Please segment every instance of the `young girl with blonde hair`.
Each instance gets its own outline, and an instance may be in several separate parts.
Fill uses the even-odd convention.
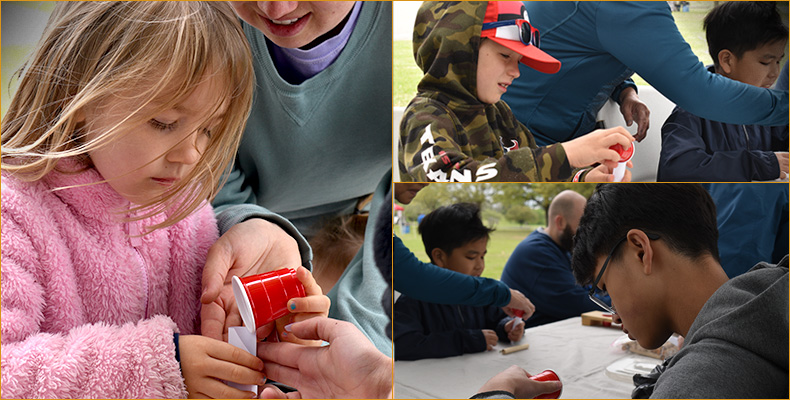
[[[224,384],[221,380],[253,385],[263,383],[263,361],[220,340],[199,336],[200,281],[207,250],[218,237],[215,216],[207,201],[217,193],[222,174],[232,163],[252,101],[253,73],[248,44],[232,9],[226,2],[66,2],[57,4],[37,49],[20,72],[20,83],[2,123],[2,397],[25,398],[102,398],[255,397],[258,393],[244,392]],[[297,273],[311,299],[296,299],[297,310],[325,316],[330,305],[309,273],[301,267]]]

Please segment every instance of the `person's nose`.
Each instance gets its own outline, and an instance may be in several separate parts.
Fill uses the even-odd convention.
[[[508,75],[512,77],[513,80],[517,79],[520,75],[519,66],[519,62],[521,62],[517,59],[518,60],[514,60],[514,62],[510,63],[508,67]]]
[[[172,149],[168,152],[166,158],[169,162],[188,165],[193,165],[199,160],[205,147],[204,141],[202,141],[203,135],[202,129],[198,129],[189,136],[180,142]]]
[[[768,78],[774,80],[778,78],[781,68],[779,63],[772,63],[771,67]]]
[[[274,20],[278,20],[290,13],[294,11],[298,6],[298,1],[261,1],[257,2],[259,9],[269,18]]]

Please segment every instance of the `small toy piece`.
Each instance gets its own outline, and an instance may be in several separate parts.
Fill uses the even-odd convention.
[[[284,268],[279,270],[241,278],[233,275],[232,282],[234,295],[244,324],[249,332],[254,333],[260,327],[288,314],[287,303],[292,298],[305,296],[305,288],[296,276],[296,270]]]
[[[501,350],[500,351],[501,354],[508,354],[519,351],[529,349],[529,344],[523,344],[521,345],[514,346],[507,348],[505,348]]]
[[[552,369],[548,369],[540,373],[532,376],[531,375],[530,379],[538,381],[560,381],[560,379],[556,373]],[[560,397],[562,392],[562,387],[557,391],[552,393],[544,394],[535,397],[535,399],[556,399]]]
[[[603,311],[592,311],[581,314],[581,319],[582,325],[587,326],[602,326],[607,327],[612,326],[612,314],[601,312]]]
[[[614,176],[614,182],[621,182],[624,176],[625,171],[627,162],[632,159],[634,153],[635,147],[635,143],[632,142],[630,147],[628,149],[624,149],[619,143],[609,148],[615,151],[620,155],[620,159],[617,167],[613,170]]]

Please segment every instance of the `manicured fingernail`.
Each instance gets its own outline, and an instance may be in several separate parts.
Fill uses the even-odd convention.
[[[291,312],[292,310],[293,312],[296,308],[296,306],[295,302],[292,301],[290,305]]]
[[[288,324],[284,326],[284,330],[287,332],[291,332],[292,331],[292,327],[293,323],[289,324]]]

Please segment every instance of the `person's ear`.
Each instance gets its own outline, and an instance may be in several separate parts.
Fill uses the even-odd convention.
[[[718,63],[720,68],[723,73],[727,74],[731,74],[733,70],[733,65],[737,59],[734,53],[726,49],[722,49],[718,54]]]
[[[646,275],[652,274],[654,249],[652,248],[652,244],[650,240],[647,236],[644,231],[637,229],[632,229],[628,231],[626,240],[630,249],[633,251],[641,266],[642,272]]]
[[[560,214],[556,214],[554,218],[554,224],[557,228],[559,232],[562,232],[565,228],[566,221],[564,217]]]
[[[447,255],[442,249],[438,248],[435,248],[431,250],[431,257],[434,262],[434,264],[438,266],[443,268],[446,264],[447,260]]]
[[[86,118],[84,108],[78,108],[74,113],[73,121],[78,124],[80,124],[84,123]]]

